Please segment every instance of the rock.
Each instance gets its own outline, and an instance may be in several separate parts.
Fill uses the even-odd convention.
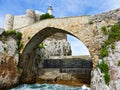
[[[0,41],[0,53],[4,53],[4,45],[6,45],[2,43],[2,41]]]
[[[102,76],[104,76],[101,72],[99,68],[95,69],[93,69],[91,73],[91,85],[90,86],[91,90],[110,90],[110,88],[105,84],[104,77]]]
[[[19,71],[17,67],[18,61],[18,54],[16,53],[17,49],[17,45],[15,40],[11,37],[7,37],[9,38],[4,39],[1,41],[0,42],[0,90],[9,88],[14,86],[18,84],[19,82],[20,71]]]
[[[111,79],[110,77],[110,85],[109,86],[111,90],[119,90],[120,86],[119,82],[120,84],[120,66],[118,66],[118,62],[120,59],[120,41],[117,42],[115,42],[115,49],[114,50],[110,49],[109,48],[109,53],[110,53],[108,57],[107,56],[109,67],[110,69],[109,70]]]
[[[49,58],[51,56],[64,56],[71,55],[71,47],[69,42],[64,39],[62,40],[57,40],[54,39],[50,40],[44,40],[43,42],[45,46],[46,47],[42,49],[38,49],[37,48],[36,53],[42,57],[43,58]]]
[[[7,49],[9,57],[10,56],[14,56],[14,54],[15,54],[18,47],[16,41],[16,40],[11,37],[10,36],[6,42],[7,47],[8,45]]]
[[[46,81],[50,81],[54,82],[57,78],[59,76],[59,72],[58,72],[52,71],[54,72],[47,72],[43,75],[42,75],[38,78]]]

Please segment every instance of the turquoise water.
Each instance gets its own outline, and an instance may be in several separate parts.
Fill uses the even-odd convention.
[[[80,87],[71,87],[62,85],[54,84],[22,84],[24,85],[20,85],[17,87],[10,90],[91,90],[89,88],[87,89],[83,89]]]

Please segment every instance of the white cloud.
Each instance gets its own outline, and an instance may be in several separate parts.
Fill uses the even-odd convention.
[[[88,14],[92,14],[104,12],[106,11],[120,7],[120,0],[83,0],[85,1],[81,0],[35,0],[34,2],[30,0],[25,0],[15,1],[17,0],[11,1],[7,0],[7,1],[2,4],[1,4],[0,8],[5,11],[1,11],[3,12],[8,12],[6,11],[10,12],[10,11],[15,13],[20,12],[17,14],[23,13],[23,10],[25,13],[25,10],[30,8],[31,9],[35,10],[39,10],[43,12],[46,12],[47,11],[47,7],[50,5],[54,6],[53,7],[53,11],[54,15],[58,17],[63,16],[76,16]],[[5,7],[2,6],[4,5]]]
[[[107,3],[109,4],[109,8],[112,9],[120,8],[120,0],[111,0]]]
[[[110,1],[106,0],[83,0],[85,1],[81,0],[59,0],[59,5],[58,3],[56,7],[55,5],[53,9],[55,9],[55,13],[58,17],[59,15],[62,16],[70,16],[75,15],[73,16],[77,15],[75,16],[89,14],[93,14],[105,12],[113,9],[118,8],[120,7],[120,0],[108,0]]]

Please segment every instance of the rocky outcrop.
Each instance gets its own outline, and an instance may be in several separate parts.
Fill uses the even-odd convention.
[[[49,58],[51,56],[67,56],[72,54],[70,43],[66,40],[65,39],[59,40],[51,39],[53,40],[47,40],[47,39],[43,41],[44,45],[44,46],[45,47],[38,50],[37,48],[37,52],[35,53],[37,53],[43,58]]]
[[[109,56],[105,59],[109,60],[107,61],[109,65],[110,78],[111,80],[110,81],[110,85],[109,85],[111,90],[119,90],[120,86],[120,65],[119,67],[118,63],[120,60],[120,40],[119,42],[115,42],[115,49],[109,49]]]
[[[101,72],[99,68],[92,70],[91,75],[91,90],[110,90],[110,88],[106,85],[104,80],[104,76]],[[111,90],[112,90],[112,89],[111,88]]]
[[[102,44],[103,46],[105,40],[107,40],[108,36],[109,35],[104,35],[102,32],[101,27],[105,26],[106,27],[108,28],[106,29],[110,29],[109,26],[114,25],[116,23],[120,22],[120,7],[119,9],[113,10],[109,12],[104,12],[106,13],[99,14],[92,16],[90,16],[91,21],[95,24],[92,25],[95,25],[96,30],[97,28],[98,34],[96,38],[96,40],[100,41],[99,42],[99,46],[102,47]],[[106,60],[107,64],[108,62],[109,70],[110,79],[109,86],[108,84],[110,90],[119,90],[120,84],[119,85],[120,81],[120,69],[119,71],[120,67],[119,68],[118,63],[120,59],[120,40],[119,42],[115,42],[115,49],[113,49],[109,48],[109,56],[102,59]],[[93,88],[93,90],[98,90],[99,87],[100,90],[104,90],[105,89],[101,89],[104,85],[103,83],[101,87],[100,86],[101,85],[99,85],[101,82],[98,83],[99,86],[97,86],[97,83],[96,85],[97,81],[97,79],[95,80],[93,80],[93,77],[92,80],[95,81],[96,81],[95,83],[92,83],[91,81],[92,86],[91,84],[91,88]],[[93,87],[97,87],[96,89]],[[94,71],[98,72],[95,70],[94,70]]]
[[[20,71],[19,70],[17,67],[18,61],[19,59],[17,51],[18,45],[17,47],[16,40],[9,36],[7,37],[1,35],[0,38],[1,38],[0,41],[0,89],[4,89],[12,87],[18,84],[19,82]],[[1,29],[0,31],[1,33]]]
[[[120,81],[120,65],[119,67],[118,63],[120,60],[120,41],[116,42],[115,43],[115,49],[113,49],[109,48],[109,56],[104,58],[104,61],[105,59],[108,64],[109,68],[110,81],[108,86],[106,86],[110,88],[109,89],[105,89],[106,87],[103,76],[105,75],[101,73],[100,74],[100,70],[98,75],[98,70],[93,70],[92,75],[91,82],[91,86],[92,90],[119,90],[120,84],[119,85]],[[93,77],[94,75],[94,79]]]

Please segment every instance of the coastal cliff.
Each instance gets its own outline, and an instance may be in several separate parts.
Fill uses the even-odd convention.
[[[16,40],[11,36],[5,36],[3,35],[4,31],[3,29],[0,29],[0,89],[5,88],[3,89],[8,88],[9,88],[14,86],[18,84],[19,84],[19,80],[20,72],[19,68],[17,67],[19,60],[19,56],[17,52],[18,47],[17,44]]]

